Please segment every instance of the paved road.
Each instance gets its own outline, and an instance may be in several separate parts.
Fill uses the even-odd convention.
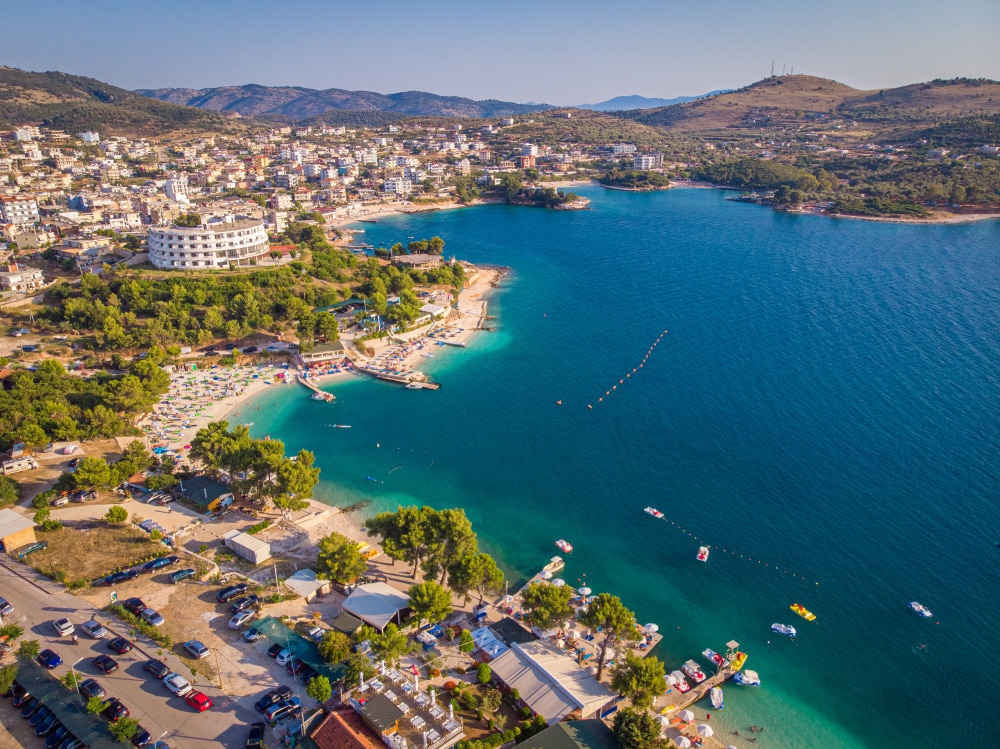
[[[244,705],[215,688],[198,685],[213,701],[214,707],[204,713],[198,714],[180,698],[172,695],[164,685],[142,670],[143,662],[156,656],[185,676],[191,674],[180,660],[168,652],[159,655],[153,650],[140,646],[123,657],[111,652],[104,641],[95,641],[78,630],[79,640],[76,645],[68,638],[58,637],[52,626],[52,620],[67,617],[77,625],[95,616],[117,634],[127,634],[123,628],[109,621],[108,616],[23,565],[2,556],[0,560],[0,595],[14,604],[15,612],[4,620],[20,624],[26,630],[22,639],[37,639],[42,649],[51,648],[63,658],[63,665],[53,671],[56,676],[62,676],[72,667],[84,677],[95,677],[111,696],[119,697],[130,710],[132,716],[156,738],[161,737],[175,749],[206,749],[219,746],[235,749],[244,747],[249,724],[261,719],[252,707],[253,697],[243,699]],[[100,674],[92,665],[93,658],[101,654],[109,654],[120,663],[120,670],[107,676]]]

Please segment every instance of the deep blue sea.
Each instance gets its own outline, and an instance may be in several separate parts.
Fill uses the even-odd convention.
[[[436,348],[428,370],[443,388],[427,393],[357,378],[331,384],[336,405],[316,404],[302,388],[261,395],[253,432],[283,438],[289,450],[312,449],[323,471],[318,497],[339,505],[369,498],[372,512],[409,503],[464,507],[486,547],[517,585],[547,562],[559,537],[576,546],[563,573],[568,582],[619,594],[643,622],[657,622],[665,636],[657,654],[671,667],[736,638],[764,683],[761,689],[726,687],[726,708],[711,719],[719,738],[740,748],[997,746],[995,645],[1000,641],[1000,264],[1000,223],[918,226],[788,215],[728,201],[720,190],[684,190],[639,194],[584,188],[593,209],[574,213],[496,205],[395,218],[364,226],[367,241],[376,245],[440,235],[450,256],[512,267],[510,278],[490,298],[499,331],[480,334],[468,349]],[[800,635],[793,641],[770,633],[771,622],[793,623]],[[931,608],[933,619],[919,619],[906,605],[914,599]],[[818,614],[810,624],[788,610],[794,601]],[[694,559],[702,542],[713,546],[707,565]],[[667,513],[668,523],[642,513],[649,504]],[[748,742],[750,724],[766,728],[755,745]]]

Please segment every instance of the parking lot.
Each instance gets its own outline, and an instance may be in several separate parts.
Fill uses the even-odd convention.
[[[115,589],[121,599],[141,595],[145,604],[157,607],[177,635],[173,648],[164,648],[141,636],[135,637],[135,649],[120,655],[107,646],[114,636],[130,637],[128,627],[20,564],[4,558],[0,563],[0,594],[14,605],[14,612],[3,620],[20,624],[26,630],[22,639],[37,639],[41,648],[56,651],[63,663],[50,672],[57,678],[74,669],[81,679],[95,678],[109,697],[118,697],[146,730],[172,747],[244,747],[250,724],[263,720],[252,704],[266,691],[278,685],[287,685],[309,705],[302,685],[266,655],[267,640],[246,644],[241,632],[226,627],[232,615],[228,604],[217,603],[218,586],[187,581],[176,586],[164,581],[170,573],[146,574]],[[151,659],[160,659],[213,701],[212,708],[199,714],[179,696],[172,694],[165,684],[143,669],[143,665]],[[197,638],[209,647],[209,656],[201,661],[182,656],[182,641]],[[87,636],[79,625],[94,617],[110,630],[101,640]],[[58,634],[52,622],[66,617],[76,626],[77,642]],[[113,657],[120,668],[106,675],[94,662],[101,655]],[[31,739],[25,746],[43,746],[42,739]],[[100,599],[109,593],[93,589]],[[181,601],[170,602],[177,593]],[[274,743],[269,730],[267,742]]]

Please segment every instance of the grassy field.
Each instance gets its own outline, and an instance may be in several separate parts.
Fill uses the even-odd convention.
[[[131,525],[112,526],[103,521],[80,521],[56,531],[38,533],[39,540],[49,541],[48,548],[27,558],[27,563],[40,572],[71,586],[91,581],[117,570],[165,554],[167,550],[163,544],[151,541],[148,535]]]

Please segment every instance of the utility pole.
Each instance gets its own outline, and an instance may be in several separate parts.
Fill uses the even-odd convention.
[[[214,650],[217,667],[217,669],[219,680],[219,686],[220,690],[223,690],[223,681],[221,668],[219,660],[218,651],[218,647]]]

